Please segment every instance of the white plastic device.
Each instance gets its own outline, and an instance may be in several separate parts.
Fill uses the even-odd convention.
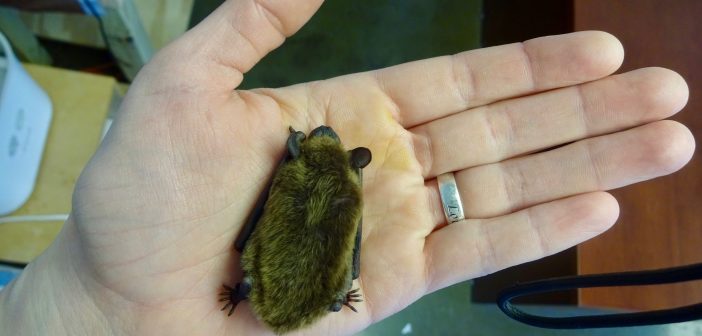
[[[13,212],[27,201],[34,188],[50,125],[52,112],[52,105],[48,96],[28,74],[14,55],[6,38],[0,32],[0,216]]]

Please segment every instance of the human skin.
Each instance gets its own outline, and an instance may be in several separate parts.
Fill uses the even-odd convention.
[[[364,205],[361,275],[356,283],[365,297],[356,314],[346,309],[329,315],[299,335],[352,334],[398,311],[424,295],[449,285],[562,251],[607,230],[618,217],[618,202],[606,191],[674,172],[686,164],[694,151],[694,138],[684,125],[666,119],[684,107],[689,93],[683,78],[669,70],[650,67],[612,76],[623,60],[623,47],[613,36],[600,32],[582,32],[434,58],[374,71],[276,89],[236,90],[246,72],[304,24],[320,5],[319,1],[229,0],[196,27],[158,53],[133,82],[108,135],[80,177],[75,190],[71,215],[53,244],[23,272],[17,280],[0,293],[0,325],[10,335],[154,334],[169,335],[245,335],[270,333],[252,314],[247,302],[239,305],[231,317],[221,311],[217,295],[223,283],[237,283],[241,276],[233,241],[284,151],[288,125],[306,133],[320,124],[334,127],[347,148],[369,147],[374,161],[364,169]],[[443,172],[455,172],[467,219],[446,226],[434,178]]]

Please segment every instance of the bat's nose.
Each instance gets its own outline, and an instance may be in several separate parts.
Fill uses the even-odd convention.
[[[339,137],[338,136],[332,128],[328,126],[323,125],[318,127],[311,131],[310,136],[311,137],[323,136],[327,136],[339,141]]]

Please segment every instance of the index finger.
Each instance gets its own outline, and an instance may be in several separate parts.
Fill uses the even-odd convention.
[[[622,63],[624,53],[621,43],[613,36],[605,32],[589,31],[533,39],[524,42],[474,50],[452,55],[417,61],[379,70],[371,73],[396,108],[396,117],[405,128],[414,126],[474,107],[505,99],[599,79],[616,71]]]

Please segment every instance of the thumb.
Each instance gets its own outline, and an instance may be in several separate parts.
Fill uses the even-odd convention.
[[[154,68],[168,71],[158,71],[160,79],[172,84],[181,83],[188,85],[216,85],[223,90],[235,89],[243,81],[243,75],[268,53],[282,44],[285,39],[300,29],[320,7],[324,0],[227,0],[204,20],[158,54],[152,63],[159,64]]]

